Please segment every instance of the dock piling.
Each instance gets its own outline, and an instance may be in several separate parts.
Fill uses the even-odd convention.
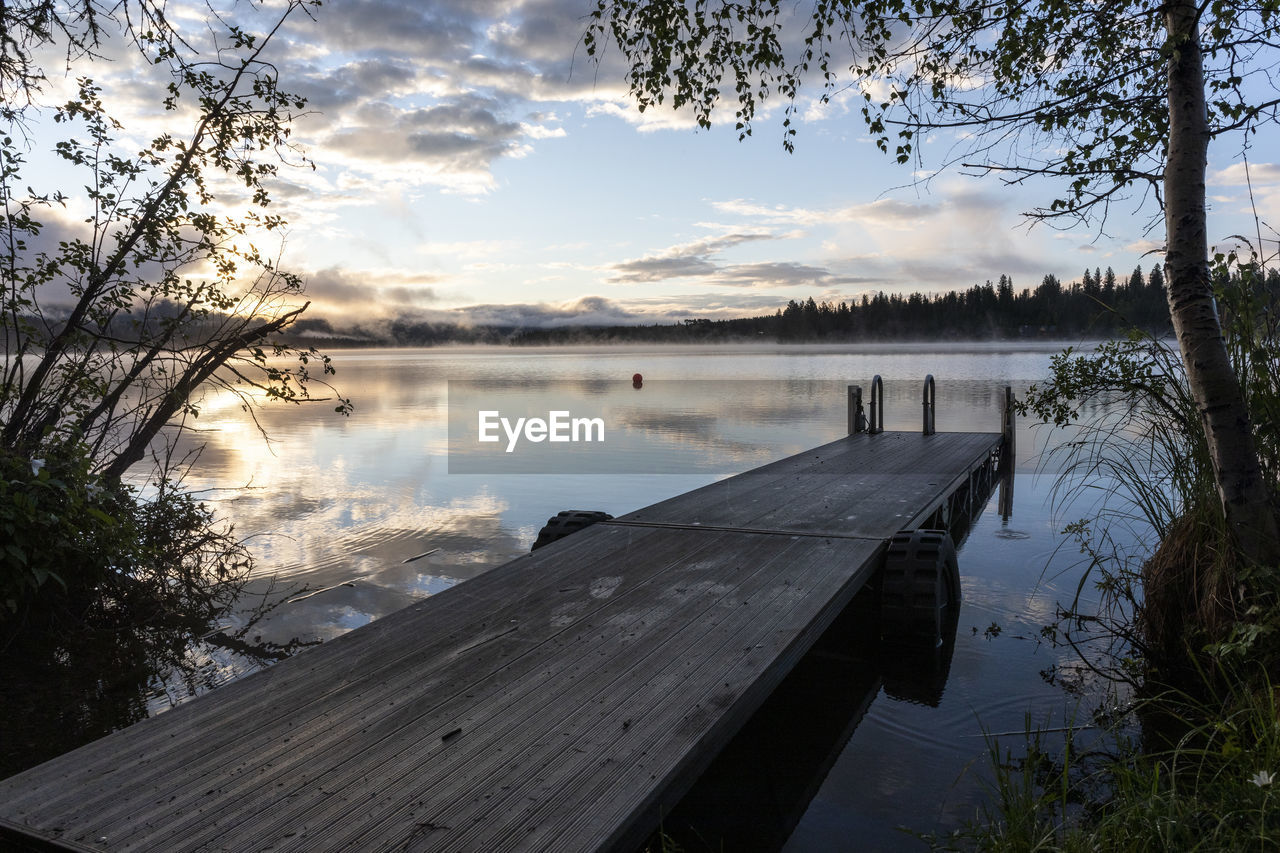
[[[1014,480],[1013,481],[1016,446],[1016,417],[1013,392],[1010,386],[1006,386],[1001,429],[1002,441],[1000,451],[1000,479],[998,505],[1001,518],[1007,522],[1012,515]]]
[[[1015,451],[1016,425],[1015,419],[1014,398],[1011,386],[1006,386],[1002,417],[1002,427],[1001,431],[1004,445],[1002,449],[1002,455],[1006,455],[1011,459]]]
[[[849,385],[847,390],[848,394],[847,401],[848,406],[847,419],[847,433],[851,435],[865,431],[867,425],[865,412],[863,408],[861,387],[856,385]]]

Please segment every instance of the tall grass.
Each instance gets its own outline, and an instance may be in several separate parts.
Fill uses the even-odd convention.
[[[1075,433],[1056,452],[1065,469],[1055,497],[1088,504],[1090,516],[1068,526],[1086,561],[1074,596],[1044,636],[1073,645],[1095,674],[1127,685],[1128,712],[1085,750],[1071,731],[1059,744],[1030,724],[1016,754],[989,738],[994,777],[991,803],[971,826],[934,845],[949,849],[1086,851],[1107,850],[1280,850],[1280,721],[1275,684],[1280,683],[1280,566],[1250,566],[1238,557],[1227,534],[1198,412],[1189,392],[1181,358],[1172,343],[1135,331],[1090,353],[1066,352],[1054,359],[1050,379],[1031,389],[1023,402],[1024,411]],[[1280,484],[1280,278],[1257,261],[1223,257],[1216,272],[1217,294],[1228,349],[1250,412],[1263,471],[1276,497]],[[1082,604],[1089,587],[1099,593],[1100,607],[1086,612]]]
[[[1167,693],[1144,700],[1137,708],[1145,729],[1135,734],[1111,732],[1105,741],[1082,751],[1071,732],[1061,747],[1047,747],[1046,734],[1030,727],[1017,759],[994,738],[987,739],[994,773],[991,802],[972,825],[944,839],[933,839],[935,849],[975,849],[995,851],[1239,851],[1280,849],[1280,733],[1274,689],[1234,691],[1221,706],[1207,707],[1188,694]],[[1151,746],[1172,730],[1180,734],[1158,749]]]

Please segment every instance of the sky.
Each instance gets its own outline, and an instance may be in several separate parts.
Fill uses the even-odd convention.
[[[771,313],[791,299],[854,300],[869,292],[949,291],[1009,275],[1017,288],[1036,286],[1047,272],[1071,282],[1087,268],[1114,266],[1119,275],[1154,263],[1162,228],[1148,199],[1115,206],[1103,230],[1031,228],[1019,213],[1052,200],[1055,187],[1042,183],[1014,191],[993,178],[923,173],[898,165],[874,148],[848,91],[821,105],[817,88],[799,93],[801,119],[794,154],[783,150],[780,102],[758,115],[754,136],[740,143],[731,122],[698,131],[691,116],[664,109],[641,114],[628,96],[616,55],[596,67],[580,44],[592,0],[329,0],[309,19],[296,15],[270,48],[284,87],[306,96],[311,110],[294,131],[317,168],[285,168],[273,189],[275,210],[290,222],[283,264],[305,276],[311,316],[327,317],[338,326],[399,318],[544,325],[571,323],[662,322]],[[1210,165],[1211,241],[1255,231],[1237,150],[1219,146]],[[137,81],[138,63],[122,56],[100,73],[138,129],[154,121],[155,89]],[[1264,220],[1280,224],[1280,167],[1255,146],[1250,162],[1255,197]],[[954,140],[937,135],[923,145],[924,167],[936,166]],[[170,5],[170,11],[196,26],[201,3]]]

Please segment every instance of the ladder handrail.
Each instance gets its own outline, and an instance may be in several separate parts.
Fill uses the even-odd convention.
[[[924,380],[922,399],[923,419],[922,431],[924,435],[935,435],[935,413],[936,391],[933,374],[927,374]]]
[[[883,432],[883,420],[884,398],[883,383],[880,375],[876,374],[873,378],[871,385],[870,414],[867,432],[871,434],[878,434]]]

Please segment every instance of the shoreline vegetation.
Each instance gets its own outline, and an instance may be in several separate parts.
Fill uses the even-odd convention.
[[[994,774],[990,800],[971,825],[944,838],[928,838],[936,849],[1029,850],[1275,850],[1280,830],[1280,565],[1249,560],[1231,534],[1219,501],[1203,411],[1191,393],[1186,368],[1171,343],[1134,331],[1087,354],[1064,352],[1054,358],[1049,379],[1029,389],[1020,405],[1043,423],[1079,429],[1076,439],[1058,449],[1068,463],[1059,485],[1065,494],[1106,491],[1092,517],[1068,525],[1086,561],[1075,601],[1062,603],[1055,622],[1041,630],[1045,641],[1070,647],[1104,698],[1074,730],[1049,734],[1028,718],[1024,741],[988,737],[989,761]],[[1228,258],[1217,262],[1215,299],[1231,364],[1246,404],[1272,513],[1280,497],[1280,374],[1279,291],[1274,270]],[[1153,546],[1131,551],[1118,546],[1108,532],[1113,525],[1151,530]],[[1090,588],[1100,597],[1098,608],[1082,608],[1080,591]]]

